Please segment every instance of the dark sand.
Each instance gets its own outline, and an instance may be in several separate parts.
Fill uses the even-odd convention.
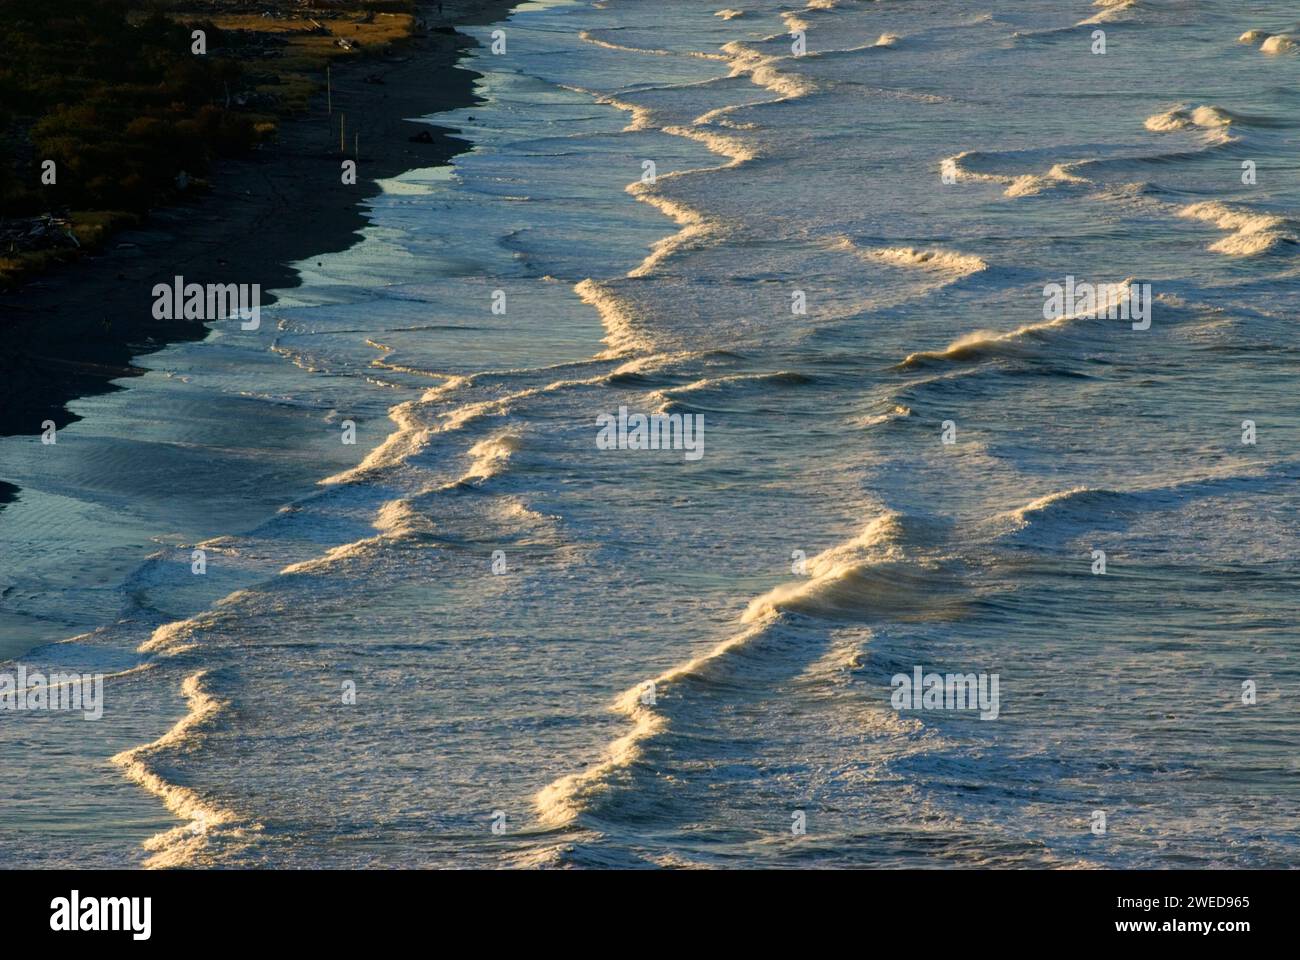
[[[445,0],[440,18],[437,3],[420,4],[429,35],[409,39],[384,56],[366,56],[333,70],[333,117],[328,115],[323,92],[307,114],[281,122],[278,140],[246,160],[222,162],[210,174],[212,190],[190,203],[156,211],[142,228],[112,236],[102,253],[82,258],[0,298],[0,435],[38,434],[45,419],[61,427],[76,419],[64,406],[70,399],[119,389],[109,381],[143,372],[130,361],[174,341],[203,338],[207,328],[192,321],[159,321],[152,318],[152,286],[181,274],[188,283],[259,283],[263,290],[293,287],[298,280],[287,264],[318,254],[347,249],[366,220],[359,204],[379,191],[373,180],[445,162],[468,145],[450,130],[406,119],[473,104],[472,84],[478,74],[455,66],[461,52],[475,41],[440,24],[487,24],[503,19],[518,0]],[[355,132],[361,134],[357,185],[341,184],[338,114],[346,113],[349,156]],[[421,130],[431,132],[432,143],[410,142]],[[365,83],[367,76],[380,76],[384,84]],[[0,504],[7,498],[0,484]]]

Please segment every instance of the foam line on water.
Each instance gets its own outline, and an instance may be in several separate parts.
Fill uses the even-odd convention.
[[[121,752],[111,758],[111,762],[121,768],[127,779],[160,798],[168,810],[187,823],[152,837],[144,846],[151,854],[144,866],[152,868],[173,867],[192,862],[207,847],[213,835],[222,834],[237,842],[261,829],[259,825],[243,820],[235,812],[209,803],[189,788],[170,782],[164,778],[162,758],[177,749],[191,746],[226,708],[226,704],[205,690],[206,671],[201,670],[184,679],[181,691],[186,700],[188,711],[168,732],[152,743]]]

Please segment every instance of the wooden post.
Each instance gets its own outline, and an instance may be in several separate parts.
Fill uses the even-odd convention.
[[[327,61],[327,99],[328,111],[332,116],[332,87],[331,68],[329,63]]]

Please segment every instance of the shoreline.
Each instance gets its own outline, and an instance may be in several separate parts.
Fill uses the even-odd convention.
[[[335,70],[334,101],[338,113],[341,90],[372,96],[379,104],[360,125],[362,145],[357,187],[344,187],[339,181],[339,158],[321,150],[286,155],[291,162],[304,161],[298,168],[278,171],[306,201],[294,207],[295,196],[274,191],[276,183],[264,168],[267,158],[223,165],[211,195],[201,203],[161,211],[167,214],[211,215],[218,194],[229,196],[251,180],[268,186],[267,204],[260,193],[241,205],[233,215],[215,222],[219,237],[201,230],[187,233],[184,242],[196,248],[193,264],[174,268],[206,281],[198,268],[225,259],[227,271],[241,264],[259,272],[229,278],[292,289],[300,286],[297,273],[286,263],[354,246],[360,229],[372,222],[365,201],[381,192],[374,180],[396,176],[410,169],[445,164],[472,145],[449,128],[408,120],[479,103],[472,88],[480,74],[459,63],[464,51],[476,42],[462,33],[431,33],[418,51],[405,47],[393,56],[404,58],[399,64],[379,59],[358,62],[346,75]],[[83,267],[95,270],[102,284],[123,264],[132,269],[129,293],[140,322],[131,329],[156,338],[141,347],[125,337],[108,342],[109,347],[130,352],[124,363],[172,343],[204,339],[209,327],[200,323],[153,321],[150,309],[150,268],[169,277],[170,264],[182,260],[162,236],[133,256],[116,249],[111,255],[77,263],[41,278],[53,298],[60,288],[77,296],[75,303],[54,304],[47,316],[73,318],[89,330],[85,317],[72,314],[77,304],[90,305],[90,295],[78,285]],[[126,855],[112,867],[133,869],[166,864],[142,861],[148,854],[139,844],[148,837],[186,829],[191,817],[179,812],[148,780],[153,775],[139,760],[158,740],[153,733],[124,750],[113,749],[107,776],[131,799],[109,790],[115,817],[130,812],[126,826],[137,831],[145,823],[145,836],[125,842]],[[519,0],[471,0],[445,4],[447,17],[459,24],[496,23],[507,18]],[[91,389],[79,389],[67,399],[129,389],[130,384],[112,384],[108,378],[144,374],[144,369],[112,369],[112,360],[86,374]],[[240,244],[238,231],[274,215],[283,208],[289,215],[273,224],[274,249],[260,239],[245,249],[226,249]],[[283,156],[291,135],[300,149],[310,151],[313,116],[286,124],[275,154]],[[160,713],[157,738],[188,723],[195,713],[183,686],[175,713]],[[0,521],[5,501],[23,497],[19,487],[0,479]],[[15,386],[5,379],[8,350],[0,346],[0,397]],[[328,194],[306,169],[319,172],[346,193]],[[76,384],[80,369],[70,366],[71,376],[50,375],[60,389]],[[373,136],[386,136],[381,149],[365,149],[367,127]],[[61,417],[49,414],[61,425],[81,419],[60,408]],[[429,130],[433,142],[410,143],[410,135]],[[364,77],[378,74],[387,80],[386,86],[367,83]],[[47,645],[41,644],[12,656],[16,661]],[[113,306],[105,299],[95,310],[105,313]],[[353,109],[363,102],[361,96],[345,101]],[[38,426],[15,433],[40,433]],[[125,232],[115,242],[135,239]],[[284,277],[271,283],[264,276]],[[275,299],[264,294],[264,306]]]
[[[447,0],[418,6],[428,32],[407,37],[384,56],[361,58],[333,71],[333,116],[328,112],[324,92],[314,97],[308,112],[282,119],[277,140],[246,160],[223,161],[213,169],[210,191],[191,202],[152,211],[143,226],[116,234],[104,252],[60,267],[0,297],[0,437],[38,434],[47,418],[60,428],[81,419],[66,408],[68,401],[123,388],[111,381],[144,373],[133,361],[171,343],[206,338],[209,328],[202,322],[155,320],[152,315],[152,285],[178,275],[200,283],[257,283],[264,292],[263,307],[275,301],[266,291],[295,288],[300,282],[291,264],[314,255],[348,249],[368,222],[363,203],[381,192],[376,182],[416,168],[443,165],[470,145],[454,129],[412,119],[476,104],[473,85],[480,74],[459,65],[463,52],[476,42],[453,26],[485,25],[506,19],[519,0]],[[342,185],[337,144],[339,113],[347,117],[348,140],[359,134],[361,144],[356,185]],[[430,139],[415,143],[410,138],[426,130]]]

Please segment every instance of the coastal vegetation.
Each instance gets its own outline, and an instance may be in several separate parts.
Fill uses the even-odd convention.
[[[324,86],[329,62],[381,51],[413,30],[415,21],[410,0],[350,0],[344,3],[297,0],[0,0],[0,286],[10,286],[51,264],[102,244],[117,228],[139,222],[150,210],[188,192],[202,191],[215,159],[245,156],[274,140],[279,119],[307,109],[311,96]]]

